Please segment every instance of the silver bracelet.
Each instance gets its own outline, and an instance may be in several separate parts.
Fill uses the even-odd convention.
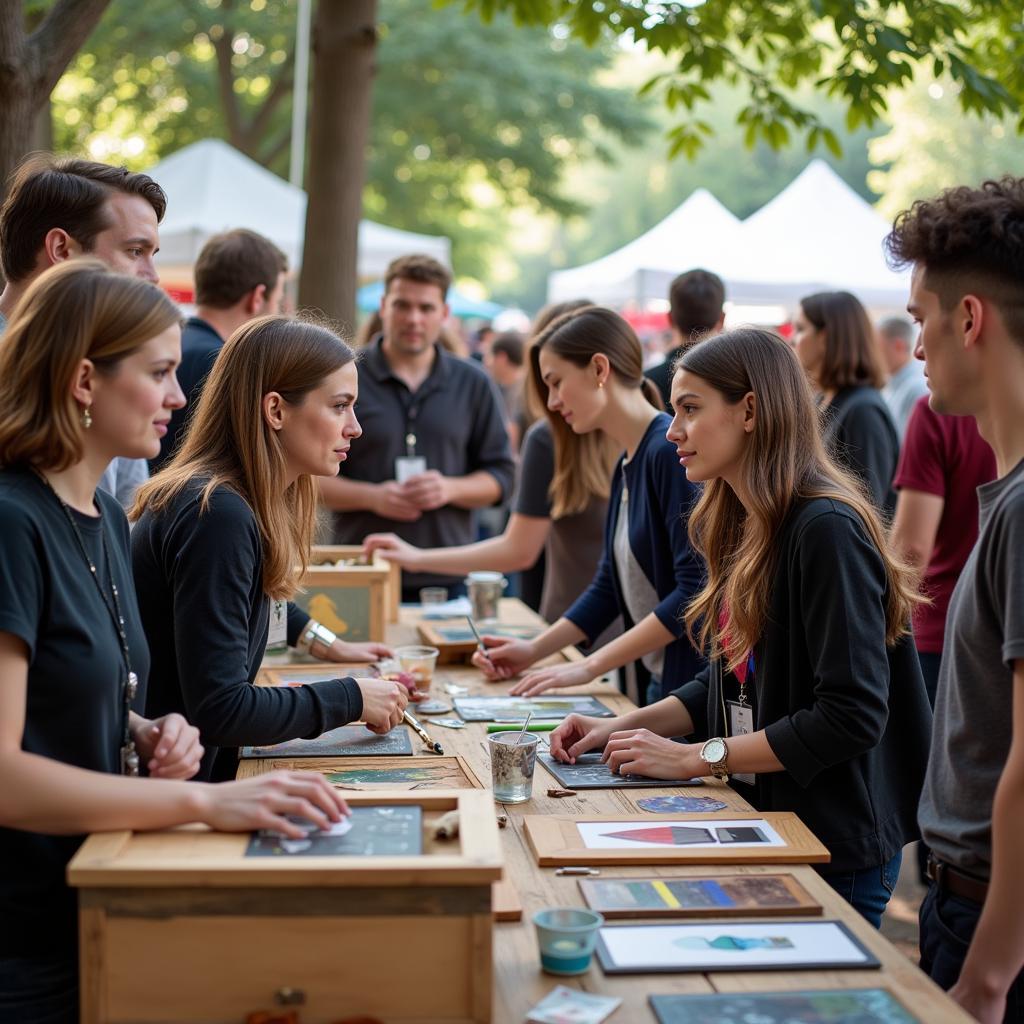
[[[300,649],[310,652],[314,642],[319,642],[329,649],[337,639],[336,634],[315,620],[310,620],[300,636],[296,646]]]

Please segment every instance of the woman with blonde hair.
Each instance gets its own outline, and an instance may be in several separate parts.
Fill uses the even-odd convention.
[[[605,759],[615,770],[666,779],[710,775],[731,779],[735,789],[760,811],[793,811],[830,850],[832,861],[820,870],[827,881],[876,927],[895,885],[903,846],[917,837],[916,814],[928,753],[931,713],[909,627],[911,610],[918,599],[913,573],[893,555],[877,513],[853,476],[830,460],[821,441],[813,397],[796,355],[781,339],[764,331],[742,328],[699,343],[682,356],[672,382],[673,420],[668,433],[688,478],[705,486],[688,524],[691,542],[707,563],[707,581],[686,610],[686,630],[712,658],[709,667],[656,704],[609,721],[572,715],[552,734],[551,753],[569,763],[587,750],[604,748]],[[685,736],[702,741],[682,744],[668,738]]]
[[[79,258],[45,272],[23,296],[0,343],[0,778],[0,1022],[61,1024],[77,1021],[77,904],[65,880],[66,865],[87,832],[163,828],[198,820],[225,831],[272,827],[297,838],[303,834],[283,816],[298,813],[323,827],[340,818],[346,806],[322,780],[303,773],[282,773],[218,787],[184,783],[198,768],[202,751],[196,730],[175,713],[148,720],[140,715],[151,664],[130,570],[128,529],[121,507],[96,485],[112,457],[153,458],[172,411],[185,403],[173,373],[180,357],[180,313],[158,288],[142,280],[114,274],[97,261]]]
[[[356,364],[351,348],[326,326],[282,316],[264,316],[239,327],[219,353],[181,446],[169,464],[139,490],[133,510],[132,558],[143,623],[155,658],[146,708],[152,713],[180,711],[198,727],[206,750],[199,776],[216,780],[235,777],[239,746],[272,744],[299,737],[309,738],[360,718],[380,733],[401,722],[407,692],[395,682],[368,678],[327,680],[297,687],[257,687],[253,684],[269,639],[293,643],[335,662],[371,661],[392,652],[381,643],[347,644],[290,602],[308,562],[318,506],[314,476],[336,474],[352,442],[362,434],[354,410],[358,389]]]

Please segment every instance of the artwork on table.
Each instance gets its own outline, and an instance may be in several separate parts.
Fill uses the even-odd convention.
[[[659,1024],[820,1024],[922,1024],[890,993],[882,988],[861,989],[700,995],[653,995],[648,998]]]
[[[722,801],[711,797],[697,796],[682,796],[674,795],[645,798],[641,798],[636,801],[638,808],[643,811],[654,813],[710,813],[727,809],[728,805]]]
[[[450,625],[433,625],[432,629],[440,639],[442,643],[455,644],[463,644],[467,643],[476,645],[476,640],[472,631],[468,626]],[[500,637],[510,639],[532,639],[540,633],[536,627],[520,627],[505,625],[492,628],[488,626],[482,630],[490,636]]]
[[[538,755],[538,759],[562,787],[569,789],[611,789],[661,787],[700,786],[704,783],[699,778],[667,780],[650,778],[643,775],[617,774],[601,761],[601,753],[589,753],[577,757],[575,764],[565,764],[546,754]]]
[[[586,905],[607,917],[700,917],[818,915],[822,909],[792,875],[725,875],[716,877],[662,878],[580,879],[579,884]]]
[[[301,822],[308,830],[304,839],[290,839],[267,829],[253,834],[246,851],[246,857],[382,856],[414,856],[423,853],[422,807],[412,806],[359,806],[351,808],[350,815],[337,825],[326,831],[320,831],[306,822]]]
[[[600,1024],[620,1006],[623,1000],[619,997],[604,996],[580,991],[560,984],[529,1011],[526,1019],[531,1024]]]
[[[273,686],[296,687],[318,682],[332,681],[343,677],[346,673],[337,669],[304,673],[300,675],[279,670],[267,670],[267,682]]]
[[[394,756],[411,755],[413,751],[409,731],[404,728],[396,728],[383,735],[377,735],[362,725],[348,725],[331,730],[314,739],[297,739],[266,746],[249,746],[241,748],[239,758],[357,756]]]
[[[738,820],[696,819],[686,820],[631,824],[623,822],[579,822],[577,827],[586,848],[611,850],[644,847],[667,847],[690,846],[715,847],[726,845],[748,847],[785,847],[785,842],[765,819]]]
[[[466,762],[461,757],[431,755],[372,760],[356,764],[332,765],[329,761],[319,762],[314,769],[324,774],[328,782],[337,788],[346,790],[367,791],[390,789],[412,790],[446,788],[451,789],[482,788]]]
[[[722,922],[607,926],[600,929],[597,952],[602,967],[608,974],[774,970],[786,971],[808,969],[862,969],[880,967],[879,962],[855,937],[842,922],[832,920],[811,922],[780,920],[772,923]]]
[[[473,697],[460,695],[454,699],[455,709],[465,721],[521,721],[531,714],[536,720],[560,720],[573,713],[597,717],[614,717],[614,713],[593,696],[576,696],[525,698],[502,696]]]

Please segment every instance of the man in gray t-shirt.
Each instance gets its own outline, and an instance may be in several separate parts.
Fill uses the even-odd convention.
[[[998,479],[979,488],[979,536],[950,600],[935,709],[933,741],[919,814],[923,836],[932,851],[928,874],[933,881],[920,912],[921,967],[976,1020],[1024,1022],[1024,682],[1024,216],[1024,179],[1005,178],[978,189],[954,188],[900,216],[886,243],[896,263],[914,264],[909,312],[921,325],[916,354],[925,361],[931,408],[938,413],[973,416],[996,457]]]

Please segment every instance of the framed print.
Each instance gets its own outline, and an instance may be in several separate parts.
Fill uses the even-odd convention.
[[[660,1024],[718,1024],[756,1020],[760,1024],[870,1024],[921,1024],[919,1018],[911,1014],[889,991],[879,988],[759,993],[739,993],[704,995],[650,995],[649,1002]]]

